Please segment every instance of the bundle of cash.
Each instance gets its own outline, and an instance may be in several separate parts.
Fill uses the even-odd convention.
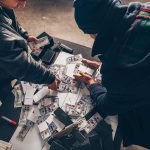
[[[74,72],[74,74],[80,73],[81,72],[86,73],[92,76],[94,74],[94,70],[90,68],[83,64],[79,63],[77,64],[76,64]]]
[[[0,140],[0,150],[11,150],[12,146],[12,144],[4,141]]]

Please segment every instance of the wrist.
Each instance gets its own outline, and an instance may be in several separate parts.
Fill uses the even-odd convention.
[[[91,79],[87,81],[87,83],[89,86],[95,84],[97,82],[93,79]]]

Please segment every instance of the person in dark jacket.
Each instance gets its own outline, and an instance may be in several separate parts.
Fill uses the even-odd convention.
[[[149,87],[150,83],[150,18],[150,3],[145,3],[135,2],[131,3],[127,6],[122,4],[121,0],[74,0],[75,15],[75,19],[79,28],[86,34],[90,34],[95,39],[92,51],[92,56],[98,56],[102,64],[101,67],[102,80],[101,83],[97,83],[91,76],[86,73],[82,72],[78,74],[74,75],[76,79],[89,85],[89,89],[91,96],[93,100],[96,104],[97,109],[101,115],[101,116],[105,117],[108,115],[119,115],[119,117],[123,115],[125,120],[124,124],[128,129],[128,133],[131,135],[133,132],[134,136],[130,137],[128,144],[138,144],[150,148],[150,145],[147,139],[148,135],[150,132],[149,128],[143,128],[150,125],[150,121],[147,113],[143,111],[150,107],[150,91]],[[139,124],[138,128],[129,129],[129,123],[127,127],[125,124],[130,121],[130,126],[131,124],[131,116],[136,116],[136,122],[139,119],[142,123]],[[100,66],[100,62],[95,62],[87,60],[83,60],[83,62],[90,67],[96,69]],[[144,118],[147,118],[145,126],[140,114],[145,113]],[[138,116],[134,115],[136,111],[138,114]],[[138,110],[142,111],[139,113]],[[134,128],[136,126],[132,125]],[[128,114],[127,116],[124,114]]]
[[[49,85],[50,89],[52,86],[54,89],[58,81],[52,73],[43,66],[39,64],[33,59],[29,53],[29,48],[27,42],[35,41],[38,40],[34,37],[29,35],[27,31],[21,27],[17,20],[13,9],[18,8],[24,8],[26,4],[26,0],[0,0],[0,87],[2,88],[5,84],[10,83],[11,80],[16,79],[23,81],[26,81],[38,84],[45,84]]]

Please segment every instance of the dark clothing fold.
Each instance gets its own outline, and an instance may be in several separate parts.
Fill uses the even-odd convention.
[[[10,82],[12,79],[16,79],[24,81],[26,81],[38,84],[48,84],[52,83],[55,79],[55,76],[48,70],[43,66],[36,62],[29,53],[29,49],[28,44],[26,40],[28,36],[28,32],[20,26],[20,25],[17,21],[14,11],[6,8],[0,7],[0,87],[3,87],[6,82]]]

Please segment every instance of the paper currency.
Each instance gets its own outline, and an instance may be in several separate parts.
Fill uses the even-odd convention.
[[[49,69],[58,79],[61,79],[63,74],[64,74],[66,70],[64,69],[67,68],[63,65],[54,64],[50,66]]]
[[[64,93],[68,92],[72,93],[77,94],[78,90],[79,89],[75,86],[72,86],[68,84],[61,82],[60,83],[58,89],[59,92],[64,92]]]
[[[98,114],[100,113],[97,113],[93,115],[87,122],[87,124],[84,128],[84,130],[85,130],[87,134],[91,132],[97,125],[102,119],[102,117]]]
[[[52,112],[50,108],[50,106],[45,106],[47,107],[43,107],[39,109],[40,115],[42,116],[50,113],[51,112]]]
[[[78,124],[79,131],[82,131],[84,129],[87,124],[87,120],[84,118],[78,118],[76,121]]]
[[[47,114],[47,113],[55,111],[59,106],[59,98],[57,97],[52,97],[54,96],[50,97],[47,97],[43,99],[39,105],[40,110],[39,108],[41,115]]]
[[[12,144],[4,141],[0,140],[0,150],[11,150],[12,146]]]
[[[94,74],[94,70],[88,67],[83,64],[76,64],[74,72],[74,74],[82,72],[84,73],[88,73],[89,75],[93,75]]]
[[[50,44],[49,40],[47,36],[44,37],[37,40],[39,41],[33,42],[29,42],[29,45],[31,49],[35,51],[35,55],[37,53],[39,53],[40,49],[45,46],[49,44]]]
[[[46,120],[47,123],[50,131],[52,135],[53,133],[54,132],[57,130],[59,132],[65,128],[65,125],[62,123],[52,115],[50,115]]]
[[[33,105],[33,97],[36,89],[31,85],[27,86],[27,87],[24,100],[24,105],[28,105],[29,106]]]
[[[19,122],[19,126],[25,125],[26,123],[27,118],[28,114],[28,112],[25,108],[25,106],[23,106],[21,110]]]
[[[19,141],[23,141],[31,128],[33,127],[35,123],[31,121],[27,120],[26,125],[23,125],[23,126],[20,131],[18,135],[17,134],[17,138]]]
[[[22,103],[24,99],[24,94],[22,90],[21,84],[16,84],[18,85],[15,85],[13,90],[12,91],[15,97],[14,104],[14,108],[22,107]]]
[[[32,122],[36,123],[38,118],[37,113],[37,108],[36,107],[32,107],[28,114],[27,119],[28,120]]]
[[[45,121],[50,115],[49,114],[42,116],[38,116],[37,123],[36,121],[37,125],[38,125]]]
[[[44,140],[48,139],[51,135],[50,131],[49,130],[48,124],[46,122],[42,122],[42,123],[38,125],[39,130],[42,138]]]
[[[41,90],[36,93],[33,97],[34,102],[37,103],[38,102],[47,95],[49,94],[50,90],[49,91],[48,87],[43,87]]]
[[[72,78],[64,74],[63,73],[61,80],[62,82],[68,84],[72,86],[78,86],[78,82],[76,81]]]
[[[74,63],[81,62],[83,57],[82,56],[81,54],[77,54],[79,55],[75,55],[67,58],[66,61],[67,64]]]

